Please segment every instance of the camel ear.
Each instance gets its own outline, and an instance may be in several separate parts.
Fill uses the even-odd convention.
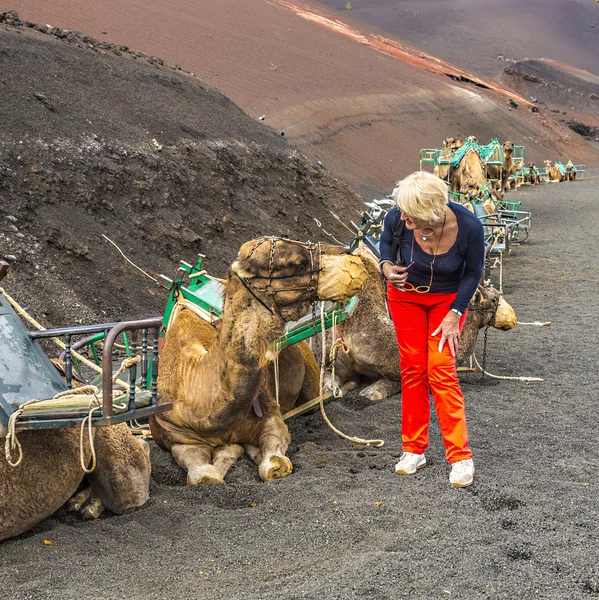
[[[252,268],[252,264],[248,261],[242,260],[237,260],[231,265],[231,269],[239,278],[250,278],[255,276],[255,272]]]

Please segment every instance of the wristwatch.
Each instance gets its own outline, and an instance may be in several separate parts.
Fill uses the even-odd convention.
[[[450,311],[456,313],[460,318],[463,314],[464,313],[455,308],[451,308]]]

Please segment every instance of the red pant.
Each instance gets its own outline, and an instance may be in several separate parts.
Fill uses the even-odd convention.
[[[388,284],[389,310],[394,324],[399,347],[402,385],[402,429],[403,451],[422,454],[428,446],[428,432],[430,417],[430,391],[432,393],[439,424],[446,449],[446,458],[451,463],[471,458],[472,453],[469,447],[463,395],[458,380],[455,361],[446,342],[441,354],[438,350],[441,335],[431,336],[448,312],[456,293],[430,293],[420,294],[413,291],[401,291]],[[461,317],[459,326],[461,332],[467,313]]]

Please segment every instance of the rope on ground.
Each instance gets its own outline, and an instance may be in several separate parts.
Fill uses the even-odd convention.
[[[544,379],[536,377],[509,376],[494,375],[488,372],[483,369],[479,363],[477,359],[475,354],[473,354],[474,361],[478,368],[486,375],[492,378],[504,380],[510,380],[528,382],[540,382],[544,381]]]
[[[324,399],[323,395],[324,381],[324,377],[326,366],[326,335],[325,320],[324,303],[321,301],[321,312],[320,316],[321,324],[321,338],[322,342],[321,355],[320,388],[320,408],[323,418],[328,426],[338,435],[344,439],[360,444],[368,446],[381,447],[384,445],[384,440],[376,439],[369,440],[346,435],[335,427],[331,422],[326,414],[324,407]],[[333,340],[333,346],[337,341]]]
[[[129,262],[133,267],[137,269],[141,272],[146,276],[151,279],[156,283],[158,283],[158,280],[150,275],[142,269],[136,265],[128,258],[125,255],[115,242],[114,242],[109,238],[106,235],[102,234],[103,239],[104,238],[114,246],[127,262]]]
[[[517,321],[517,324],[522,325],[538,326],[542,327],[551,325],[551,321],[543,322],[538,321],[532,322],[523,322]]]

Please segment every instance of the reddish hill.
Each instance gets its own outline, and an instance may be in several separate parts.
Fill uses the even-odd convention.
[[[265,124],[285,133],[286,137],[311,159],[321,161],[332,173],[364,189],[389,189],[398,178],[418,167],[418,149],[438,145],[446,135],[475,135],[484,142],[492,137],[509,138],[525,145],[532,160],[561,157],[588,163],[599,163],[599,155],[577,135],[543,115],[530,113],[521,99],[520,108],[512,110],[505,95],[476,85],[460,82],[392,54],[388,44],[383,48],[364,43],[364,38],[381,40],[380,32],[365,25],[358,31],[333,21],[325,22],[301,3],[270,0],[249,3],[238,0],[172,0],[168,3],[154,0],[133,4],[107,0],[62,0],[59,5],[35,0],[14,0],[13,5],[25,19],[76,30],[158,56],[172,64],[179,65],[217,87],[254,118],[265,114]]]

